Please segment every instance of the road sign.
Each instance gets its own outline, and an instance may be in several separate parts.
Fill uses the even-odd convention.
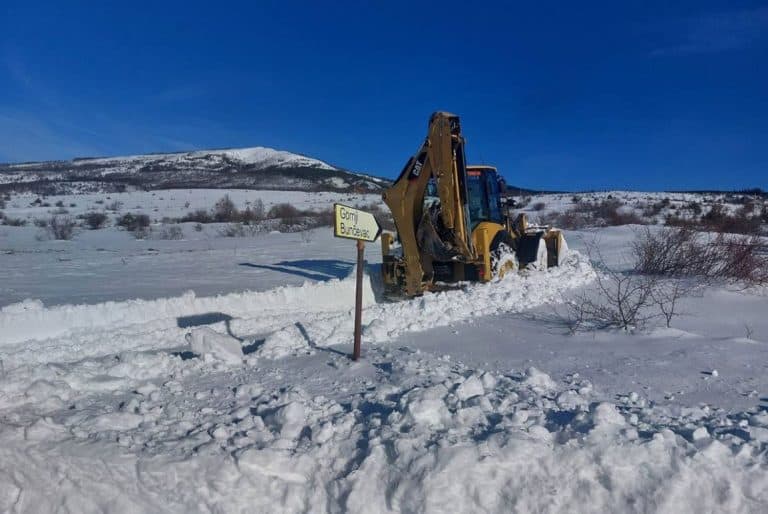
[[[382,230],[380,225],[372,214],[364,211],[340,204],[334,204],[334,236],[339,237],[370,242],[374,242],[379,236]]]
[[[382,230],[374,216],[370,213],[344,205],[334,203],[334,235],[338,237],[356,240],[357,254],[354,338],[352,359],[357,362],[361,355],[361,328],[362,306],[362,287],[364,263],[364,252],[365,242],[374,242],[379,236]]]

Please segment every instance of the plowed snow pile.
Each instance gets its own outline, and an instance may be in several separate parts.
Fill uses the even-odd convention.
[[[190,294],[175,299],[47,308],[33,301],[11,306],[0,313],[0,358],[0,512],[719,512],[764,512],[768,503],[768,415],[758,413],[726,414],[715,409],[683,409],[673,416],[636,394],[614,403],[600,401],[589,382],[574,374],[559,382],[536,368],[491,372],[388,343],[405,331],[418,331],[494,313],[514,312],[562,300],[563,292],[590,282],[594,271],[575,252],[565,266],[398,303],[376,303],[369,284],[365,297],[365,361],[353,364],[334,345],[351,341],[353,283],[349,280],[202,299]]]

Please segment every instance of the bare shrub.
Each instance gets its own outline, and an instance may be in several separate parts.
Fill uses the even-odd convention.
[[[46,228],[48,225],[48,220],[47,220],[43,218],[37,218],[33,220],[33,223],[36,227],[41,228]]]
[[[213,209],[213,217],[215,222],[230,222],[239,221],[240,214],[236,206],[229,196],[230,195],[226,195],[216,202]]]
[[[600,252],[597,242],[587,243],[587,251],[598,271],[596,279],[597,287],[596,294],[582,293],[567,303],[568,314],[567,323],[572,331],[587,328],[601,329],[606,328],[619,328],[627,331],[644,328],[648,322],[658,317],[663,317],[668,328],[674,318],[680,314],[679,309],[679,302],[682,298],[691,294],[700,286],[697,282],[678,279],[669,280],[656,275],[647,275],[639,273],[634,270],[622,271],[607,266]]]
[[[129,212],[120,217],[116,218],[116,226],[122,227],[131,232],[142,231],[146,231],[150,224],[150,219],[148,215],[144,214],[134,214]]]
[[[199,209],[195,211],[187,213],[186,215],[179,219],[179,221],[184,222],[195,222],[199,224],[202,223],[212,223],[214,220],[212,215],[207,211],[203,209]]]
[[[682,279],[669,279],[671,280],[658,281],[652,290],[651,297],[655,306],[664,320],[667,328],[670,328],[672,320],[682,314],[679,310],[679,303],[682,298],[692,295],[694,292],[700,289],[700,284]]]
[[[0,210],[5,209],[6,207],[6,200],[5,202],[4,198],[0,198]]]
[[[54,215],[64,215],[69,214],[69,212],[66,208],[62,207],[56,208],[53,212]]]
[[[719,233],[714,236],[697,232],[687,227],[666,228],[653,232],[647,229],[638,233],[633,244],[633,254],[636,258],[635,271],[643,274],[676,278],[685,277],[697,277],[707,281],[718,280],[742,282],[746,284],[768,284],[768,257],[765,244],[760,237]]]
[[[265,208],[262,199],[257,199],[251,203],[251,205],[247,206],[245,210],[241,213],[240,218],[242,222],[247,223],[255,223],[264,220],[266,216]]]
[[[163,225],[156,233],[156,238],[163,240],[179,240],[183,239],[183,232],[182,228],[178,225]]]
[[[194,226],[194,230],[197,232],[201,232],[203,229],[203,225],[200,223],[196,223]]]
[[[282,219],[285,223],[290,220],[294,220],[302,215],[302,212],[294,206],[288,203],[280,203],[272,206],[267,213],[267,218],[274,219]]]
[[[570,316],[572,330],[577,330],[586,326],[599,329],[606,328],[620,328],[625,330],[642,329],[648,321],[654,318],[656,314],[648,312],[648,308],[652,306],[654,301],[653,293],[657,282],[653,277],[631,273],[622,273],[605,267],[597,274],[598,296],[591,296],[585,292],[568,302],[567,306]]]
[[[51,237],[57,240],[70,240],[74,235],[76,224],[75,220],[68,216],[54,216],[48,221],[47,231]]]
[[[64,207],[64,203],[63,200],[60,200],[53,204],[57,207]]]
[[[545,209],[546,205],[544,202],[537,202],[533,204],[532,205],[531,207],[533,211],[541,211]]]
[[[91,230],[101,229],[105,226],[108,220],[108,216],[104,213],[100,212],[90,212],[83,215],[82,214],[82,218],[86,227]]]

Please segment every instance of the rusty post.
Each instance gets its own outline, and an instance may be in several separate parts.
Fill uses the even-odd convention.
[[[361,327],[362,305],[362,295],[363,289],[362,284],[363,280],[364,254],[365,243],[361,240],[357,240],[357,262],[356,285],[355,318],[354,332],[353,361],[358,361],[361,354]]]

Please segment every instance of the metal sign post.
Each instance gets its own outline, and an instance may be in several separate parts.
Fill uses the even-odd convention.
[[[370,213],[339,204],[334,204],[334,236],[343,238],[356,240],[357,256],[355,310],[354,341],[352,359],[357,362],[361,355],[361,343],[362,289],[365,241],[373,242],[380,236],[381,228],[374,216]]]

